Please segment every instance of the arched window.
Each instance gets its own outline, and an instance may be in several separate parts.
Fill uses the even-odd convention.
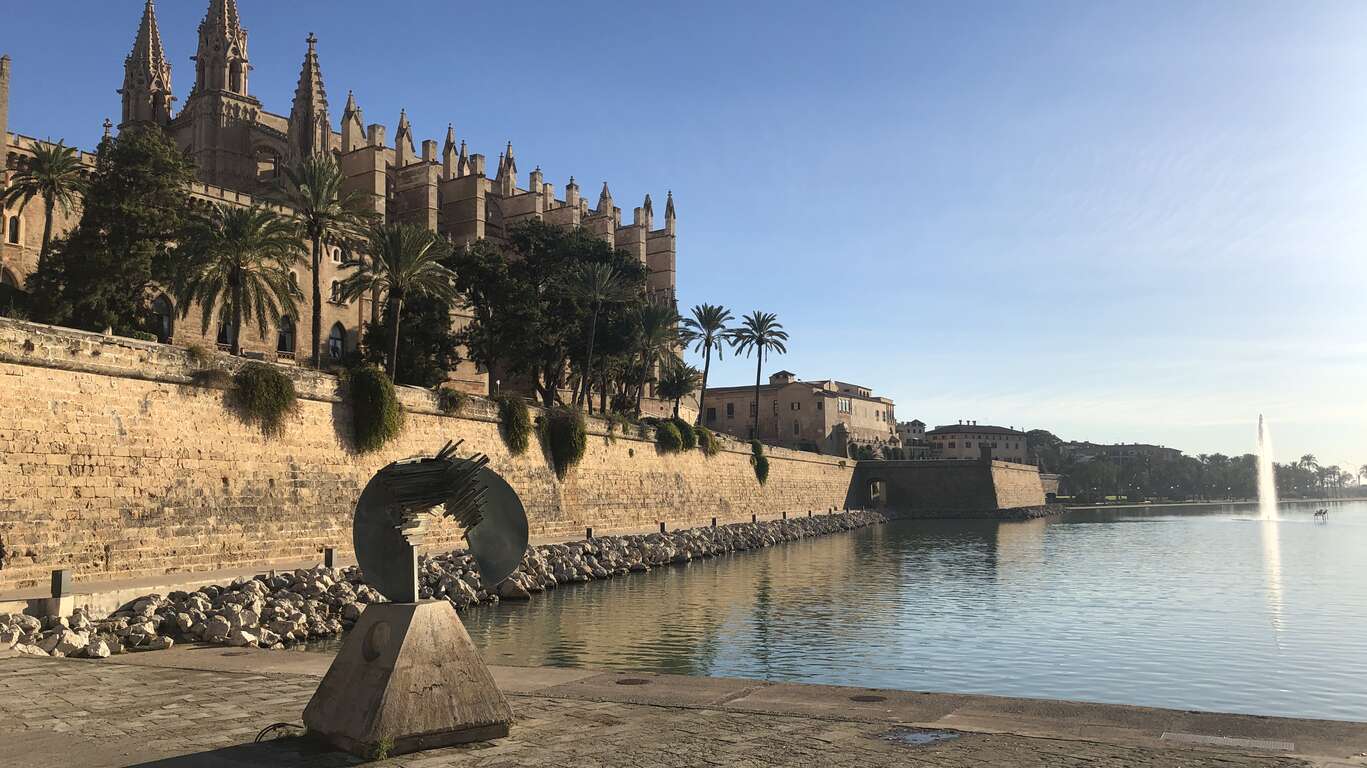
[[[290,315],[284,315],[279,319],[278,332],[277,352],[283,355],[293,356],[295,350],[295,321]]]
[[[331,284],[331,302],[341,304],[341,282],[333,280]]]
[[[216,339],[216,343],[218,347],[225,350],[229,348],[231,343],[230,334],[230,321],[225,318],[219,321]]]
[[[20,219],[17,214],[9,216],[6,234],[7,242],[14,245],[19,245],[21,242]]]
[[[340,264],[343,262],[343,253],[341,247],[333,247],[331,253],[331,258],[333,263]]]
[[[155,326],[155,331],[159,341],[164,344],[170,342],[174,334],[174,308],[170,299],[163,293],[152,304],[153,319]]]
[[[335,361],[340,361],[343,357],[345,352],[346,336],[346,331],[341,323],[336,323],[332,328],[328,338],[328,349],[329,357]]]

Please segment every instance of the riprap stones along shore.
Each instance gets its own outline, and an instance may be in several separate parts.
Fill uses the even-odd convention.
[[[0,614],[0,653],[97,658],[133,651],[165,650],[178,642],[199,642],[240,647],[280,648],[339,635],[355,623],[365,606],[385,599],[365,583],[358,567],[342,569],[318,568],[260,575],[224,586],[205,586],[193,592],[148,595],[127,603],[108,617],[95,619],[80,611],[69,617],[36,618],[17,614]],[[886,522],[884,514],[868,511],[849,512],[639,535],[609,536],[529,548],[520,567],[505,581],[494,586],[482,583],[472,556],[463,550],[419,558],[420,598],[447,599],[459,610],[483,603],[526,599],[559,585],[605,579],[735,552],[768,547],[798,539],[838,533]]]

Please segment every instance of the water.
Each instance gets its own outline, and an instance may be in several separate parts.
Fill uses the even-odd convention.
[[[1263,519],[1256,504],[1076,511],[1058,518],[1019,523],[909,521],[550,592],[527,603],[482,607],[463,616],[471,635],[490,663],[589,667],[819,683],[1109,702],[1189,709],[1367,721],[1367,587],[1358,567],[1367,553],[1367,502],[1334,504],[1328,523],[1313,521],[1314,505],[1283,504],[1277,519]]]

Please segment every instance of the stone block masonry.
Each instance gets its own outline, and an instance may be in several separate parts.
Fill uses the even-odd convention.
[[[446,440],[465,440],[462,452],[484,452],[524,499],[534,537],[571,537],[589,527],[602,532],[650,529],[662,521],[674,527],[707,525],[714,516],[723,522],[846,506],[854,462],[770,448],[771,475],[764,487],[756,482],[747,444],[727,442],[719,455],[657,453],[652,440],[640,435],[608,435],[607,424],[591,419],[589,447],[583,460],[561,483],[536,440],[524,456],[511,456],[501,440],[494,406],[474,397],[456,418],[441,414],[430,391],[399,389],[408,416],[402,436],[379,454],[359,455],[351,447],[351,417],[334,377],[287,365],[301,398],[279,437],[268,438],[233,412],[224,391],[193,386],[190,356],[180,348],[9,320],[0,323],[0,594],[45,584],[52,569],[72,568],[79,583],[258,566],[317,558],[325,546],[345,557],[351,550],[350,524],[354,500],[373,473],[388,462],[439,448]],[[426,541],[431,550],[445,550],[457,545],[458,529],[439,524]]]

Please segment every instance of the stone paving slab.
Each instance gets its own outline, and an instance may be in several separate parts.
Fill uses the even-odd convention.
[[[949,741],[913,747],[891,736],[898,724],[851,714],[845,717],[733,710],[727,701],[679,706],[604,700],[555,692],[601,678],[614,682],[619,676],[562,673],[538,692],[510,695],[518,720],[510,737],[488,745],[454,748],[391,759],[382,765],[415,768],[530,766],[680,767],[687,766],[943,766],[947,768],[1041,766],[1232,768],[1288,768],[1313,764],[1296,758],[1235,750],[1177,746],[1143,746],[1076,739],[1031,737],[1002,733],[962,733]],[[325,751],[307,739],[291,738],[253,745],[257,732],[276,722],[296,722],[319,680],[315,675],[193,669],[57,659],[0,659],[0,765],[30,768],[102,768],[120,766],[171,768],[242,768],[246,766],[326,768],[355,765],[363,761],[341,753]],[[699,699],[708,681],[690,687],[689,700]],[[714,690],[736,693],[729,680]],[[780,686],[750,685],[756,691],[769,691]],[[1339,765],[1364,765],[1347,759]]]

